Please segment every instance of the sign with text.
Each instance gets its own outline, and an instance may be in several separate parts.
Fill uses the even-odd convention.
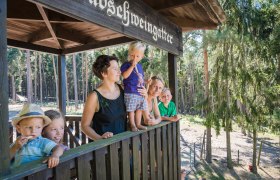
[[[169,21],[165,17],[154,10],[149,6],[140,0],[69,0],[61,0],[57,1],[49,0],[31,0],[29,1],[37,2],[48,8],[87,22],[91,22],[108,28],[112,30],[133,38],[141,40],[147,43],[163,49],[176,55],[181,55],[183,50],[182,45],[182,33],[181,28]]]

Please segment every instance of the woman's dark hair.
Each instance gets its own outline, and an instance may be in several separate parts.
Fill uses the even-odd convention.
[[[108,68],[110,65],[110,61],[114,60],[118,62],[118,61],[117,57],[113,56],[103,55],[99,55],[101,56],[98,56],[96,60],[93,64],[92,66],[92,70],[95,76],[96,75],[98,78],[103,79],[102,74],[102,73],[106,73]]]

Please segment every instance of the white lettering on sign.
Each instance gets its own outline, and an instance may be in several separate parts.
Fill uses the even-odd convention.
[[[99,8],[102,10],[107,9],[107,12],[106,10],[108,16],[114,16],[114,15],[122,20],[122,24],[127,27],[131,25],[138,27],[151,34],[154,41],[156,41],[159,39],[161,39],[168,42],[168,43],[173,44],[173,35],[170,34],[166,32],[165,28],[162,27],[160,28],[153,24],[148,21],[146,15],[144,19],[140,16],[132,12],[130,12],[129,7],[130,7],[128,2],[124,1],[123,5],[118,5],[117,7],[114,3],[114,0],[89,0],[89,3],[94,6],[94,7]]]

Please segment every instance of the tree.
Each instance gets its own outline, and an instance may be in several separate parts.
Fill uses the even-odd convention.
[[[27,98],[29,103],[32,103],[33,99],[32,101],[33,97],[32,99],[33,96],[32,83],[31,69],[30,56],[30,51],[28,50],[26,50],[26,59],[27,75]]]

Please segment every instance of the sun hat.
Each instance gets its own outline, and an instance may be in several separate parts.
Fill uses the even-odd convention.
[[[36,117],[43,118],[44,122],[44,126],[45,126],[51,123],[51,119],[49,117],[45,116],[44,111],[37,105],[35,104],[25,103],[22,109],[16,117],[12,119],[12,124],[14,127],[22,120],[28,118]]]

